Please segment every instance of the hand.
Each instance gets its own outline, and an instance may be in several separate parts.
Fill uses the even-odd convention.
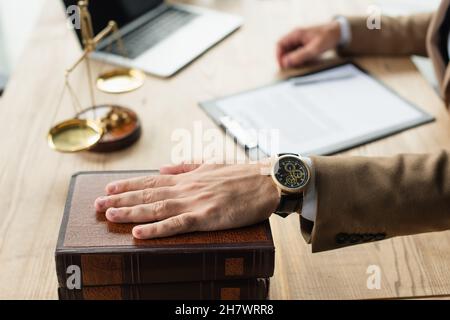
[[[116,223],[132,223],[143,224],[133,228],[133,236],[138,239],[151,239],[171,236],[179,234],[200,231],[213,231],[237,228],[255,224],[267,219],[275,212],[280,200],[280,195],[270,176],[263,175],[261,170],[265,164],[251,164],[247,165],[183,165],[161,168],[161,176],[152,176],[114,182],[105,187],[108,196],[97,199],[95,205],[98,212],[106,212],[106,218],[110,221]]]
[[[286,69],[300,66],[305,63],[315,59],[323,53],[338,46],[341,36],[341,32],[339,23],[336,20],[327,24],[306,28],[298,28],[287,35],[280,40],[277,46],[277,58],[281,69]]]

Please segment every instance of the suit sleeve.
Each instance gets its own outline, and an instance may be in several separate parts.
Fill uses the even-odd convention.
[[[372,30],[367,27],[367,17],[348,17],[351,29],[352,37],[351,43],[342,48],[338,49],[338,53],[343,56],[350,55],[418,55],[427,56],[426,41],[428,29],[432,20],[433,15],[432,13],[400,17],[393,17],[383,16],[381,19],[381,29],[374,29]]]
[[[341,157],[313,157],[316,175],[316,190],[318,198],[316,220],[313,226],[304,225],[302,220],[302,231],[307,241],[311,243],[313,252],[325,251],[362,243],[375,241],[398,236],[449,230],[450,224],[450,153],[444,152],[434,155],[405,155],[389,158]]]

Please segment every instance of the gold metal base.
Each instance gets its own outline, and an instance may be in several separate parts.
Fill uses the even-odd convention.
[[[112,94],[118,94],[131,92],[141,87],[144,83],[145,79],[145,75],[142,71],[135,69],[116,69],[100,75],[97,80],[97,88],[101,91]]]
[[[114,105],[104,105],[89,108],[77,114],[75,118],[63,122],[52,128],[48,134],[48,144],[53,150],[64,153],[74,153],[84,151],[88,151],[104,153],[116,151],[124,149],[132,145],[139,140],[142,131],[140,122],[136,113],[128,108]],[[98,121],[90,120],[92,119],[98,119]]]
[[[73,119],[62,122],[51,129],[48,135],[48,145],[54,150],[64,153],[72,153],[84,151],[89,149],[100,141],[103,136],[104,131],[101,125],[94,121],[83,119]]]
[[[76,118],[85,119],[100,119],[104,132],[102,138],[88,151],[104,153],[118,151],[126,148],[138,141],[141,135],[141,124],[136,113],[130,109],[121,106],[113,105],[104,105],[87,109],[78,114]]]

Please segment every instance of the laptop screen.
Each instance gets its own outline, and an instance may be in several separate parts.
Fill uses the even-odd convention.
[[[105,28],[110,20],[118,22],[119,28],[131,22],[137,18],[160,5],[164,0],[107,0],[109,1],[101,0],[89,0],[89,10],[91,15],[94,32],[97,35],[101,30]],[[62,0],[67,8],[78,3],[78,0]],[[81,38],[79,30],[77,31],[78,37]]]

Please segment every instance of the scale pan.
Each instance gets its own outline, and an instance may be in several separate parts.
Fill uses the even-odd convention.
[[[48,143],[51,148],[59,152],[66,153],[73,153],[87,150],[96,145],[101,139],[104,132],[101,126],[95,122],[90,120],[76,119],[71,119],[57,125],[51,129],[48,135]]]
[[[97,88],[101,91],[112,94],[128,93],[138,89],[144,84],[145,74],[139,70],[135,69],[117,69],[100,75],[97,80]]]

